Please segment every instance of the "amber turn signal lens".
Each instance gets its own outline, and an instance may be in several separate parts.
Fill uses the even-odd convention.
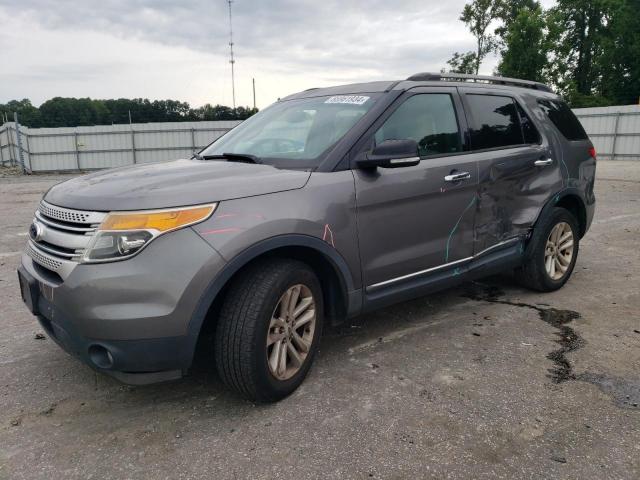
[[[143,211],[137,212],[118,212],[110,213],[100,226],[99,230],[155,230],[162,232],[173,230],[200,222],[208,218],[214,211],[216,204],[204,206],[194,207],[179,209],[173,209],[162,211],[155,211],[147,213]]]

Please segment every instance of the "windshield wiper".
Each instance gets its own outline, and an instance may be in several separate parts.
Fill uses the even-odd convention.
[[[196,158],[200,160],[204,160],[225,159],[230,162],[250,163],[257,164],[261,164],[262,162],[259,157],[250,154],[230,153],[224,153],[220,155],[203,155],[197,154]]]

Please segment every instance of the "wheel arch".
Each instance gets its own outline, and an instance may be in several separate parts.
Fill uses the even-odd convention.
[[[568,188],[551,197],[544,206],[535,222],[534,227],[539,223],[540,219],[546,215],[555,207],[559,207],[564,208],[572,213],[578,222],[580,237],[581,239],[585,234],[587,229],[588,223],[586,203],[583,197],[578,189]]]
[[[361,307],[361,298],[354,294],[354,281],[346,261],[335,249],[320,239],[305,235],[282,235],[265,240],[253,245],[236,256],[213,278],[205,290],[189,323],[188,332],[193,357],[198,339],[203,328],[211,327],[216,323],[213,318],[224,297],[225,290],[233,279],[246,268],[255,262],[268,257],[279,257],[294,258],[308,264],[317,274],[322,286],[326,317],[334,324],[339,323],[351,313]]]
[[[572,213],[578,222],[580,238],[581,238],[585,235],[587,226],[587,213],[585,204],[581,197],[576,194],[568,194],[559,199],[555,206],[564,208]]]

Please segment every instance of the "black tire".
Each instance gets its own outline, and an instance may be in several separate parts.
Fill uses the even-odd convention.
[[[559,289],[568,281],[574,268],[579,252],[579,231],[578,222],[571,212],[563,208],[555,207],[543,218],[537,224],[528,245],[524,263],[515,273],[517,281],[525,287],[542,292],[551,292]],[[572,259],[566,271],[560,279],[555,280],[550,276],[545,267],[545,252],[547,241],[552,230],[555,226],[563,222],[567,223],[571,228],[574,242]]]
[[[323,323],[323,306],[321,285],[313,270],[300,261],[274,258],[259,262],[240,274],[231,284],[226,294],[217,323],[215,338],[215,357],[217,369],[221,378],[225,384],[248,400],[262,402],[273,402],[288,396],[302,383],[310,368],[317,351]],[[267,360],[267,336],[272,315],[282,295],[291,287],[298,284],[306,285],[312,293],[316,311],[316,323],[310,349],[300,369],[288,380],[279,380],[270,371]]]

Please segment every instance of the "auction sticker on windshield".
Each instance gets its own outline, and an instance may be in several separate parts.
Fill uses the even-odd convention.
[[[340,96],[333,96],[327,99],[324,103],[329,104],[345,104],[362,105],[371,98],[367,96],[351,95],[342,95]]]

